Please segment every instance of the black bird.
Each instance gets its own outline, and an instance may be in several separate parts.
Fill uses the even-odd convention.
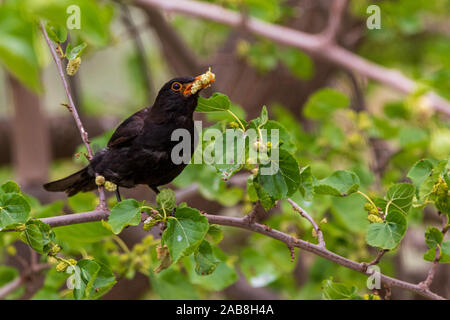
[[[146,184],[158,194],[158,186],[164,185],[170,182],[182,172],[186,164],[175,164],[171,159],[172,148],[180,141],[171,141],[172,132],[179,128],[184,128],[190,133],[191,141],[191,154],[193,154],[194,146],[194,130],[193,113],[197,104],[199,91],[208,86],[215,80],[214,74],[209,71],[198,77],[185,77],[175,78],[166,83],[159,92],[153,106],[142,109],[131,116],[120,124],[108,142],[107,147],[96,153],[87,167],[65,178],[45,184],[44,188],[48,191],[59,192],[65,191],[69,197],[81,192],[85,192],[97,189],[95,181],[96,173],[120,187],[131,188],[139,184]],[[117,187],[116,194],[119,202],[121,197]]]

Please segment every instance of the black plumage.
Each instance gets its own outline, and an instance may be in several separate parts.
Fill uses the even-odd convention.
[[[131,188],[139,184],[145,184],[158,193],[157,187],[169,183],[182,172],[186,164],[175,164],[171,159],[171,153],[174,146],[180,142],[171,140],[172,133],[175,129],[184,128],[190,133],[191,155],[194,149],[194,129],[193,115],[198,99],[198,91],[192,94],[190,90],[192,85],[200,77],[183,77],[173,79],[166,83],[159,92],[153,106],[145,108],[137,112],[120,124],[108,142],[107,147],[96,153],[88,166],[81,170],[65,178],[45,184],[44,188],[48,191],[65,191],[69,197],[79,192],[86,192],[96,189],[95,178],[95,173],[104,176],[107,181],[111,181],[119,187]]]

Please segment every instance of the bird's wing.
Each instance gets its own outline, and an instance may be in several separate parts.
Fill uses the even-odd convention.
[[[110,139],[107,145],[108,148],[115,147],[129,141],[133,139],[140,134],[144,126],[144,121],[146,114],[149,111],[146,109],[144,109],[134,114],[121,123],[116,130]]]

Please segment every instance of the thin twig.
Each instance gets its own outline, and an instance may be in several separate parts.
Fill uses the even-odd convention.
[[[41,21],[40,27],[46,41],[50,50],[52,56],[55,62],[60,76],[69,102],[68,107],[69,110],[72,114],[80,133],[83,142],[87,150],[88,154],[88,159],[91,160],[93,156],[93,153],[90,144],[87,131],[85,130],[83,125],[81,121],[72,97],[68,83],[65,77],[63,68],[61,60],[56,51],[51,41],[48,36],[43,23]],[[102,186],[99,186],[98,189],[99,193],[100,207],[106,208],[106,200],[104,190]]]
[[[336,37],[339,30],[347,3],[347,0],[333,0],[329,11],[328,24],[322,35],[325,41],[330,43],[336,41]]]
[[[139,30],[133,21],[128,5],[121,0],[115,0],[119,5],[121,9],[122,13],[121,17],[123,22],[127,29],[128,34],[130,35],[133,40],[137,55],[139,60],[140,66],[140,70],[142,74],[143,79],[146,90],[147,102],[150,103],[155,91],[150,73],[149,67],[146,56],[145,48],[140,35]]]
[[[400,71],[386,68],[367,60],[348,50],[343,48],[336,44],[328,42],[324,42],[321,34],[317,35],[313,35],[286,27],[265,22],[255,18],[249,17],[246,24],[248,31],[272,40],[277,43],[294,47],[301,49],[311,54],[327,60],[348,69],[382,83],[403,93],[410,94],[414,92],[417,86],[416,82],[402,74]],[[134,3],[142,7],[151,7],[160,9],[170,12],[186,14],[200,18],[213,21],[238,28],[242,26],[242,18],[240,13],[226,9],[214,4],[196,1],[186,0],[133,0]],[[433,106],[435,110],[450,116],[450,102],[435,93],[431,92],[425,95]]]
[[[368,263],[361,263],[362,266],[365,271],[366,269],[367,271],[368,267],[378,264],[379,262],[386,252],[390,251],[386,249],[383,250],[379,251],[376,258],[370,262]]]
[[[325,242],[322,231],[321,231],[320,227],[307,212],[291,199],[289,197],[287,200],[292,206],[294,210],[298,212],[301,216],[308,220],[312,225],[317,234],[318,241],[320,246],[325,248]]]

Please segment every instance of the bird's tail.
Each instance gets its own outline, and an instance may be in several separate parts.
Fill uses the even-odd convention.
[[[89,173],[89,167],[85,167],[85,168],[65,178],[44,184],[43,186],[45,190],[53,192],[66,192],[68,196],[72,196],[79,192],[85,192],[93,190],[96,188],[95,181],[95,177]]]

